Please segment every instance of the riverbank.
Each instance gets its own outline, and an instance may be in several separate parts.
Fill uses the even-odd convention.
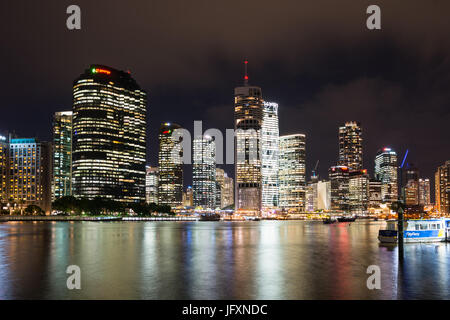
[[[0,222],[19,221],[101,221],[105,222],[110,221],[196,221],[199,219],[195,217],[166,217],[162,216],[148,217],[114,216],[0,216]]]

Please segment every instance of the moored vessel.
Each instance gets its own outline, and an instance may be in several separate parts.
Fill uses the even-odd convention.
[[[405,222],[403,234],[404,241],[405,243],[424,242],[435,242],[450,241],[450,219],[444,218],[439,219],[429,219],[409,220]],[[397,243],[398,237],[397,220],[389,220],[387,223],[387,228],[383,230],[379,230],[378,238],[381,243]]]

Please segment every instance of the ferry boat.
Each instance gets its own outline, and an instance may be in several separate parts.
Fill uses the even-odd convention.
[[[338,222],[354,222],[356,220],[356,216],[342,216],[337,218]]]
[[[446,218],[439,219],[409,220],[404,223],[403,239],[405,243],[420,242],[433,242],[450,241],[450,219]],[[386,222],[388,227],[384,230],[379,230],[378,238],[381,243],[396,243],[398,240],[397,220],[390,220]]]
[[[326,224],[332,224],[338,221],[337,220],[337,219],[333,217],[328,217],[324,219],[323,218],[323,223]]]
[[[214,214],[201,214],[200,217],[200,221],[220,221],[221,217],[219,214],[218,214],[212,213]]]

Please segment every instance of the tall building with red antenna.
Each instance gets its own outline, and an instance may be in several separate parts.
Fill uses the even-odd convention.
[[[235,206],[236,212],[249,215],[260,215],[261,211],[262,189],[261,164],[261,131],[263,119],[263,103],[261,88],[248,85],[249,78],[247,72],[248,60],[244,62],[245,67],[244,86],[236,87],[234,91],[234,99],[235,140]]]

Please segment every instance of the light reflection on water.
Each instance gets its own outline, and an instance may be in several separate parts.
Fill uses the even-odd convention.
[[[378,231],[385,223],[365,221],[324,225],[320,222],[292,221],[261,221],[257,222],[12,222],[0,224],[0,299],[397,299],[450,299],[450,243],[406,244],[404,265],[401,269],[397,263],[397,246],[381,246],[377,239]],[[80,266],[82,274],[82,290],[67,290],[65,269],[72,264]],[[366,269],[371,264],[379,265],[382,273],[381,290],[368,290]]]

